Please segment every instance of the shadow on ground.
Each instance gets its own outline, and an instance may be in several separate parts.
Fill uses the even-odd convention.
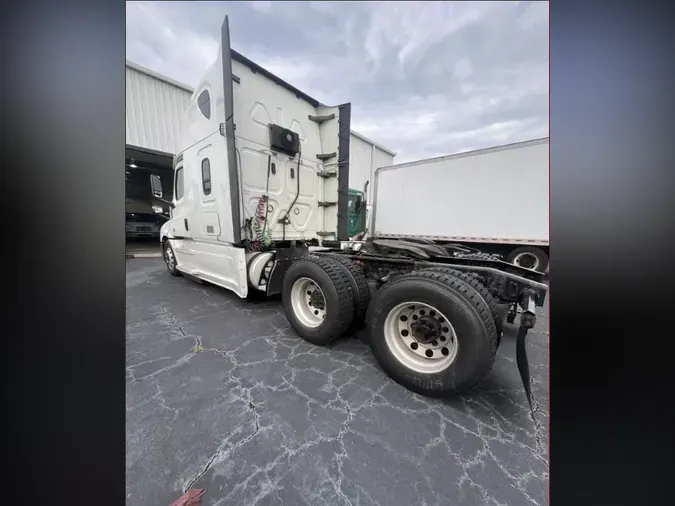
[[[548,476],[548,355],[547,316],[543,311],[528,343],[537,421],[531,419],[515,362],[515,326],[508,325],[491,375],[469,394],[445,402],[424,398],[393,383],[377,366],[361,336],[352,336],[326,348],[313,347],[294,335],[284,317],[279,300],[243,301],[224,289],[169,276],[160,260],[127,260],[127,503],[131,505],[167,505],[189,487],[207,488],[202,505],[262,504],[325,505],[502,504],[517,505],[546,504]]]

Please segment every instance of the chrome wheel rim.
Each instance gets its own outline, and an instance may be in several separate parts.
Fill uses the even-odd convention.
[[[293,312],[302,325],[311,328],[316,328],[322,324],[326,315],[326,301],[324,293],[315,281],[307,277],[303,277],[296,280],[291,289],[291,305]]]
[[[171,247],[167,245],[164,252],[164,257],[166,265],[169,270],[173,270],[175,266],[175,259]]]
[[[391,353],[401,364],[410,369],[423,374],[432,374],[442,372],[453,364],[457,357],[459,344],[455,330],[445,315],[433,306],[419,302],[406,302],[398,305],[389,311],[384,324],[384,335],[386,343]],[[428,330],[425,335],[421,335],[420,326],[422,322]]]
[[[539,267],[540,263],[539,258],[535,255],[528,252],[524,252],[519,254],[514,258],[513,263],[518,266],[533,270],[535,270]]]

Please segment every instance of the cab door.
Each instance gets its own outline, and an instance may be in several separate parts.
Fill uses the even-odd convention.
[[[190,204],[190,200],[188,195],[186,195],[186,175],[182,157],[179,157],[174,170],[174,207],[171,212],[170,229],[172,237],[176,239],[192,239],[190,225],[188,220]]]
[[[349,238],[353,237],[365,230],[365,216],[366,210],[364,205],[362,192],[353,189],[349,189],[348,195],[347,230],[347,234]]]

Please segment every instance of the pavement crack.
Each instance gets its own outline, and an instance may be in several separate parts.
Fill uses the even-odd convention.
[[[196,353],[192,352],[178,359],[176,362],[151,373],[147,374],[143,376],[135,376],[133,381],[130,382],[134,383],[143,380],[153,378],[160,374],[165,372],[176,368],[184,364],[190,360]]]
[[[225,456],[254,439],[261,430],[260,420],[260,416],[257,410],[257,406],[253,401],[251,392],[251,388],[247,388],[242,385],[240,379],[234,375],[235,370],[239,367],[233,357],[229,357],[234,361],[235,366],[228,374],[229,378],[235,383],[237,388],[244,394],[238,399],[245,401],[253,416],[254,430],[250,435],[231,446],[228,446],[230,439],[225,440],[207,462],[200,472],[190,479],[184,489],[185,493],[198,481],[202,478],[217,461],[221,461]],[[201,345],[201,338],[197,338],[198,345]]]
[[[260,432],[260,427],[257,414],[256,413],[255,422],[255,429],[250,435],[233,445],[228,446],[229,438],[225,440],[207,462],[200,472],[199,472],[187,482],[183,489],[184,494],[185,493],[192,488],[191,487],[205,475],[216,461],[221,461],[225,456],[251,441]]]
[[[349,431],[349,425],[352,421],[354,417],[353,413],[348,404],[345,404],[346,411],[348,416],[336,437],[336,439],[340,447],[340,453],[337,454],[337,464],[338,478],[335,484],[336,493],[345,501],[345,503],[351,506],[351,502],[344,493],[342,489],[342,485],[344,478],[343,465],[343,461],[347,456],[347,451],[344,442],[344,435]]]

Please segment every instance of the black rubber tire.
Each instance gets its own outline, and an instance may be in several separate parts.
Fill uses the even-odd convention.
[[[371,299],[371,291],[366,278],[361,268],[352,260],[335,255],[323,257],[335,261],[343,268],[348,277],[354,299],[354,317],[352,323],[347,331],[349,333],[364,326],[367,309]]]
[[[529,253],[533,255],[538,259],[539,263],[535,270],[542,273],[546,272],[549,263],[549,259],[547,254],[540,248],[533,246],[524,246],[518,248],[514,250],[506,257],[506,261],[510,263],[514,263],[515,258],[519,255],[523,253]]]
[[[381,288],[372,299],[367,314],[367,326],[371,350],[383,370],[399,384],[419,394],[431,397],[448,397],[468,391],[489,374],[496,356],[498,338],[490,310],[482,296],[468,284],[457,277],[434,271],[417,271],[400,277]],[[391,353],[384,337],[384,323],[389,312],[397,305],[407,301],[420,301],[434,306],[450,320],[457,333],[459,349],[457,359],[446,369],[438,373],[426,374],[415,371],[400,363]]]
[[[467,254],[460,254],[455,256],[457,257],[470,260],[472,259],[477,260],[503,260],[502,256],[497,254],[483,253],[471,253]]]
[[[340,264],[321,257],[310,257],[312,258],[295,261],[288,269],[283,279],[281,296],[285,314],[288,321],[299,336],[311,343],[317,345],[325,345],[333,342],[343,335],[352,322],[354,314],[354,300],[348,277]],[[322,324],[315,328],[306,327],[298,320],[293,311],[290,300],[291,289],[295,281],[302,277],[307,277],[313,280],[322,290],[326,300],[326,317]]]
[[[503,334],[502,316],[500,312],[495,299],[485,286],[475,275],[475,273],[470,273],[461,271],[447,267],[434,266],[423,269],[427,271],[442,272],[454,276],[469,284],[472,287],[481,295],[487,304],[494,321],[495,326],[498,337],[498,343],[500,342]]]
[[[177,268],[177,260],[173,249],[168,239],[163,244],[162,250],[162,254],[164,262],[169,272],[172,276],[182,276],[181,272]],[[168,249],[173,257],[174,261],[173,268],[170,267],[166,257]]]

